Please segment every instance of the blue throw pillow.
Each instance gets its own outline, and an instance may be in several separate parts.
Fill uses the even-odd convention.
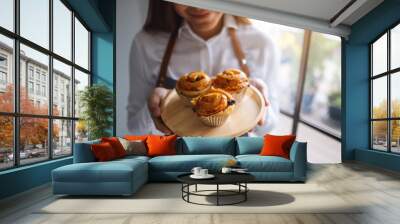
[[[264,144],[263,137],[237,137],[236,140],[236,155],[253,154],[259,154]]]
[[[178,154],[187,154],[191,155],[202,154],[218,154],[235,155],[235,143],[234,138],[226,137],[184,137],[180,139],[182,140],[180,147],[176,149]]]
[[[90,141],[79,143],[75,143],[74,151],[73,156],[73,161],[74,163],[78,163],[95,162],[96,160],[92,151],[91,150],[91,145],[93,144],[97,144],[101,142],[100,140],[92,140],[94,141]]]

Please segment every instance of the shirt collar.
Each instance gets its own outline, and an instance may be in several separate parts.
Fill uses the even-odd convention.
[[[225,14],[223,18],[224,20],[224,24],[221,32],[222,34],[222,31],[227,29],[230,28],[238,29],[238,27],[237,23],[235,19],[232,15]],[[178,39],[182,34],[182,32],[188,32],[194,35],[194,33],[191,29],[189,25],[186,21],[184,21],[182,26],[179,28],[178,33]]]

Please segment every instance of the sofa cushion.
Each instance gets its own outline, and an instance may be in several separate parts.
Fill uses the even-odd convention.
[[[239,155],[235,157],[238,160],[239,164],[242,168],[247,168],[249,172],[292,172],[293,170],[293,163],[289,160],[282,157],[272,156],[249,155]]]
[[[226,164],[229,159],[236,159],[230,155],[220,155],[210,154],[208,155],[184,155],[164,156],[154,157],[149,160],[149,169],[151,172],[158,171],[168,172],[172,171],[177,172],[190,172],[193,167],[202,167],[214,172],[218,171]]]
[[[75,144],[73,156],[73,162],[76,163],[92,162],[96,161],[96,159],[92,151],[91,150],[91,145],[94,144],[98,144],[102,141],[98,140],[94,140],[92,141],[76,143]]]
[[[132,177],[135,172],[147,172],[147,164],[144,160],[138,159],[122,159],[113,161],[103,162],[79,163],[67,165],[56,169],[52,171],[53,177],[53,181],[62,182],[128,182],[132,181]]]
[[[235,151],[235,143],[234,138],[226,137],[182,137],[181,140],[181,147],[176,148],[178,150],[177,154],[191,155],[208,154],[217,154],[234,155]]]
[[[237,137],[236,140],[236,155],[253,154],[259,154],[264,144],[263,137]]]

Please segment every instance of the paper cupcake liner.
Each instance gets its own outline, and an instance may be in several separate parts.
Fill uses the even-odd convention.
[[[225,114],[221,115],[217,115],[205,116],[207,117],[201,116],[199,117],[202,122],[206,125],[208,126],[215,127],[223,125],[228,118],[229,116],[229,114]]]

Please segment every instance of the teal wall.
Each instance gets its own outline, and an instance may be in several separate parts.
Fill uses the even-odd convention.
[[[38,186],[42,185],[51,181],[51,171],[56,168],[62,166],[67,165],[72,163],[72,158],[70,157],[68,158],[64,158],[62,159],[49,161],[42,163],[21,167],[15,169],[3,171],[0,174],[0,180],[1,186],[0,195],[0,199],[25,191]]]
[[[79,0],[66,0],[79,15],[92,31],[92,36],[91,40],[92,46],[92,51],[91,53],[92,61],[91,69],[93,74],[92,79],[92,83],[102,83],[108,86],[115,92],[114,85],[114,65],[115,55],[114,51],[115,41],[115,0],[89,0],[85,1]],[[51,171],[56,168],[62,166],[72,163],[72,157],[49,161],[17,168],[0,172],[0,199],[16,194],[47,183],[51,181]],[[116,130],[112,129],[111,132]]]
[[[92,46],[92,83],[99,83],[103,84],[107,86],[113,91],[114,101],[116,103],[115,94],[115,75],[114,77],[115,69],[115,32],[116,28],[115,24],[116,20],[116,4],[114,0],[98,0],[97,6],[101,14],[104,18],[104,20],[108,27],[107,32],[103,32],[103,30],[97,31],[93,31],[91,40]],[[116,117],[115,119],[116,109],[114,102],[113,114],[114,114],[113,121],[113,127],[109,130],[110,134],[115,135],[115,125]]]
[[[398,156],[392,155],[375,151],[369,150],[370,133],[369,112],[369,54],[368,44],[394,24],[400,22],[400,0],[386,0],[376,8],[361,19],[351,27],[351,34],[348,39],[344,41],[343,46],[343,87],[344,117],[343,121],[342,156],[342,160],[356,160],[394,170],[398,170],[400,166],[400,161]]]

